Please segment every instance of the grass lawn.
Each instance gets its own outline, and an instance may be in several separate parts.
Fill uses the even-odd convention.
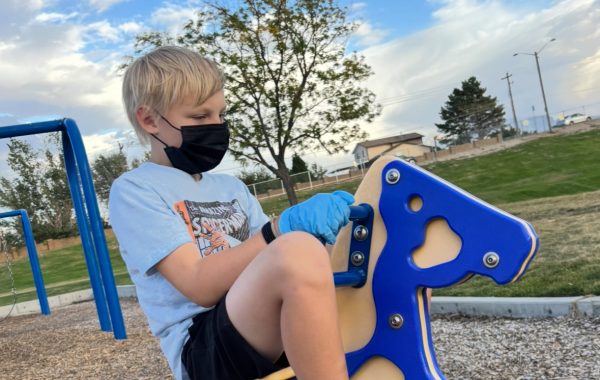
[[[503,151],[475,158],[448,161],[429,165],[427,169],[483,199],[531,222],[540,236],[541,246],[536,258],[521,281],[507,286],[497,286],[489,279],[476,277],[462,285],[447,289],[436,290],[434,294],[441,295],[504,296],[565,296],[600,294],[600,224],[600,160],[593,154],[600,145],[600,129],[589,132],[543,138]],[[45,253],[40,259],[48,296],[88,288],[87,271],[80,245]],[[35,299],[35,291],[28,260],[22,259],[12,264],[19,301]],[[108,242],[117,284],[131,283],[113,237]],[[360,181],[354,180],[297,193],[299,200],[304,200],[316,193],[343,190],[354,193]],[[0,264],[0,305],[12,303],[9,277],[5,265]],[[269,198],[261,202],[266,214],[278,214],[288,205],[286,197]]]
[[[91,287],[89,282],[87,268],[81,245],[77,245],[66,248],[45,252],[39,258],[46,290],[48,296],[66,293],[77,290],[86,289]],[[28,258],[25,257],[15,261],[11,265],[14,276],[14,281],[17,294],[17,302],[35,299],[37,298],[35,287]],[[107,242],[117,285],[132,283],[119,254],[116,241],[113,237],[108,237]],[[5,264],[0,265],[0,306],[13,303],[10,278]]]
[[[532,223],[540,238],[540,247],[536,256],[525,275],[516,283],[500,287],[486,277],[476,276],[463,284],[450,288],[436,289],[433,295],[472,296],[557,296],[600,295],[600,216],[600,191],[533,200],[501,205],[500,207]]]
[[[431,171],[488,202],[498,204],[600,190],[600,162],[596,153],[600,144],[600,130],[594,130],[589,132],[543,138],[519,145],[510,149],[469,159],[445,161],[427,166],[427,170]]]

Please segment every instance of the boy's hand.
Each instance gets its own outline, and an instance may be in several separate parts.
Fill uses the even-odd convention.
[[[302,231],[307,232],[331,245],[335,243],[337,235],[340,229],[348,223],[350,214],[350,210],[349,206],[354,203],[354,197],[350,194],[344,191],[336,191],[330,194],[328,193],[320,193],[303,202],[286,209],[282,213],[279,218],[279,229],[282,234],[287,232],[296,231]]]

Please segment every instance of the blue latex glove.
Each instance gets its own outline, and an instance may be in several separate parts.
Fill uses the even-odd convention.
[[[334,244],[339,230],[349,222],[350,210],[349,206],[354,203],[354,197],[350,194],[344,191],[336,191],[332,193],[320,193],[303,202],[286,209],[282,213],[279,218],[279,229],[282,234],[293,231],[302,231],[307,232],[329,244]]]

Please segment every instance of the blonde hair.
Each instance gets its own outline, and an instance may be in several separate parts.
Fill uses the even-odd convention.
[[[123,101],[127,116],[134,128],[139,139],[143,143],[150,141],[147,132],[142,129],[136,118],[136,112],[139,107],[146,106],[153,112],[166,113],[170,107],[176,104],[180,104],[187,98],[195,99],[198,104],[202,104],[215,93],[224,88],[224,78],[222,72],[214,62],[189,49],[175,46],[164,46],[156,49],[137,59],[129,65],[124,76],[122,90]]]

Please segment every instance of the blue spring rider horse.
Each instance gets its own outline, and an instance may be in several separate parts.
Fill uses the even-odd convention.
[[[426,294],[426,288],[440,288],[463,282],[475,274],[491,277],[498,285],[516,281],[523,275],[536,252],[539,244],[537,236],[531,225],[474,197],[451,184],[416,166],[392,157],[383,157],[373,164],[356,192],[355,197],[360,206],[353,209],[353,224],[341,231],[332,254],[332,264],[337,285],[353,285],[337,288],[338,311],[349,373],[352,380],[400,380],[445,379],[437,364],[432,343]],[[289,378],[293,371],[285,371],[266,377],[272,379]]]

